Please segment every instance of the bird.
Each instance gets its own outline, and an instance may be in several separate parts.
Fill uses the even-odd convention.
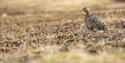
[[[91,15],[90,10],[88,7],[85,7],[82,9],[85,13],[85,17],[84,22],[85,20],[85,25],[88,29],[88,30],[96,32],[103,32],[107,30],[105,29],[107,29],[105,24],[99,20],[96,16]]]

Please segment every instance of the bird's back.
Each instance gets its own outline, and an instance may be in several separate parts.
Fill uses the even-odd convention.
[[[93,16],[86,16],[85,19],[85,23],[88,29],[92,31],[98,32],[99,31],[105,31],[106,29],[106,28],[105,24],[100,21],[99,20],[97,17]]]

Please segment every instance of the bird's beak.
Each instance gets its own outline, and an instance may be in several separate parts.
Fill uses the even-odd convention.
[[[83,9],[85,8],[81,9],[81,10],[85,10]]]
[[[84,9],[80,9],[83,11],[84,11]]]

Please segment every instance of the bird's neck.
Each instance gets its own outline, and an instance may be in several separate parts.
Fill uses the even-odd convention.
[[[89,11],[86,11],[86,15],[85,13],[86,17],[87,17],[91,15]]]

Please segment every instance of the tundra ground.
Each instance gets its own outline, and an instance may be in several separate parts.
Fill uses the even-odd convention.
[[[12,1],[6,0],[0,0],[0,63],[65,63],[117,63],[125,63],[125,4],[124,0],[86,0],[55,0],[10,0]],[[85,27],[84,22],[84,14],[85,14],[81,9],[86,6],[91,9],[91,13],[96,16],[103,22],[107,25],[108,29],[109,30],[103,33],[99,33],[90,31]]]

